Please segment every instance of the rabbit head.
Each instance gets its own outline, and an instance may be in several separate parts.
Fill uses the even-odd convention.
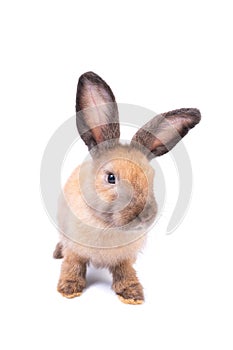
[[[152,158],[166,153],[174,147],[188,131],[200,121],[200,112],[196,109],[181,109],[158,115],[143,126],[134,136],[130,144],[122,145],[119,140],[120,136],[120,131],[118,110],[115,98],[110,88],[99,76],[92,72],[88,72],[81,76],[78,83],[76,101],[76,121],[79,134],[87,146],[91,155],[91,161],[87,162],[81,167],[80,178],[80,186],[83,197],[92,211],[92,215],[102,221],[104,226],[123,229],[147,230],[154,220],[157,212],[157,207],[153,191],[154,170],[150,164]]]

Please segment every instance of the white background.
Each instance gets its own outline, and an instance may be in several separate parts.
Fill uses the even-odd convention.
[[[112,349],[141,348],[162,350],[179,349],[233,349],[233,285],[232,280],[233,258],[232,203],[232,61],[232,14],[230,1],[107,1],[9,1],[1,1],[0,15],[1,51],[0,79],[1,87],[1,245],[1,295],[0,304],[1,330],[0,345],[2,349]],[[119,102],[133,103],[161,112],[183,107],[197,107],[202,111],[203,120],[184,140],[192,161],[194,182],[192,202],[185,220],[172,235],[166,236],[165,231],[173,198],[172,190],[161,223],[150,233],[147,247],[139,257],[136,268],[145,289],[146,303],[141,306],[130,306],[122,304],[110,289],[111,279],[106,271],[89,270],[88,287],[82,297],[71,300],[64,299],[55,291],[61,262],[52,259],[52,252],[57,240],[57,235],[43,208],[40,196],[39,181],[40,163],[45,146],[55,129],[74,113],[76,86],[79,75],[88,70],[94,70],[110,84]],[[172,168],[167,177],[177,187],[175,173]],[[166,166],[168,154],[160,162]]]

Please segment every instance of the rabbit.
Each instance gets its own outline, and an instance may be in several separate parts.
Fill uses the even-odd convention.
[[[200,110],[193,108],[184,108],[157,115],[136,132],[129,144],[121,144],[119,140],[120,136],[118,109],[113,92],[103,79],[93,72],[87,72],[80,77],[78,82],[76,100],[76,122],[79,133],[90,153],[90,159],[77,167],[70,176],[64,187],[63,193],[58,204],[58,219],[60,235],[60,240],[55,249],[53,256],[58,259],[64,258],[61,267],[61,272],[57,288],[58,292],[67,298],[73,298],[81,295],[86,285],[86,270],[89,263],[98,268],[108,268],[113,278],[112,287],[122,302],[129,304],[142,304],[144,300],[143,288],[137,276],[133,266],[139,252],[143,249],[146,239],[146,233],[155,219],[157,212],[157,206],[153,191],[154,171],[150,163],[151,158],[163,155],[173,148],[201,119]]]

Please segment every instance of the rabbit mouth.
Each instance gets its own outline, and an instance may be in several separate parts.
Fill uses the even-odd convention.
[[[154,221],[156,216],[156,214],[155,214],[148,217],[146,219],[139,216],[134,217],[131,221],[128,221],[123,223],[122,221],[120,222],[115,222],[115,224],[114,226],[124,231],[130,230],[143,231],[148,230]]]
[[[106,207],[104,211],[95,211],[96,216],[100,219],[105,222],[106,228],[113,229],[118,229],[126,231],[127,230],[148,230],[154,221],[157,214],[157,206],[155,200],[153,199],[142,208],[136,205],[128,206],[122,210],[113,210],[113,208],[107,212]]]
[[[136,217],[137,220],[134,221],[136,221],[135,224],[135,229],[139,230],[144,229],[148,229],[151,225],[154,222],[155,218],[156,215],[152,215],[152,216],[145,218],[147,219],[142,218],[139,216]]]

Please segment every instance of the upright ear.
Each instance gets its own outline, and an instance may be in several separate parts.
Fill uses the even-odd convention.
[[[148,157],[151,158],[162,155],[166,153],[174,147],[188,132],[192,128],[200,121],[201,115],[199,110],[190,108],[188,109],[182,108],[184,109],[175,110],[162,114],[158,115],[151,120],[147,123],[140,129],[137,132],[132,139],[132,143],[136,143],[141,145],[148,149]]]
[[[119,121],[118,110],[115,98],[109,86],[96,74],[92,72],[87,72],[80,77],[77,88],[76,103],[76,122],[79,133],[83,140],[90,150],[96,145],[108,140],[118,140],[120,136]]]

